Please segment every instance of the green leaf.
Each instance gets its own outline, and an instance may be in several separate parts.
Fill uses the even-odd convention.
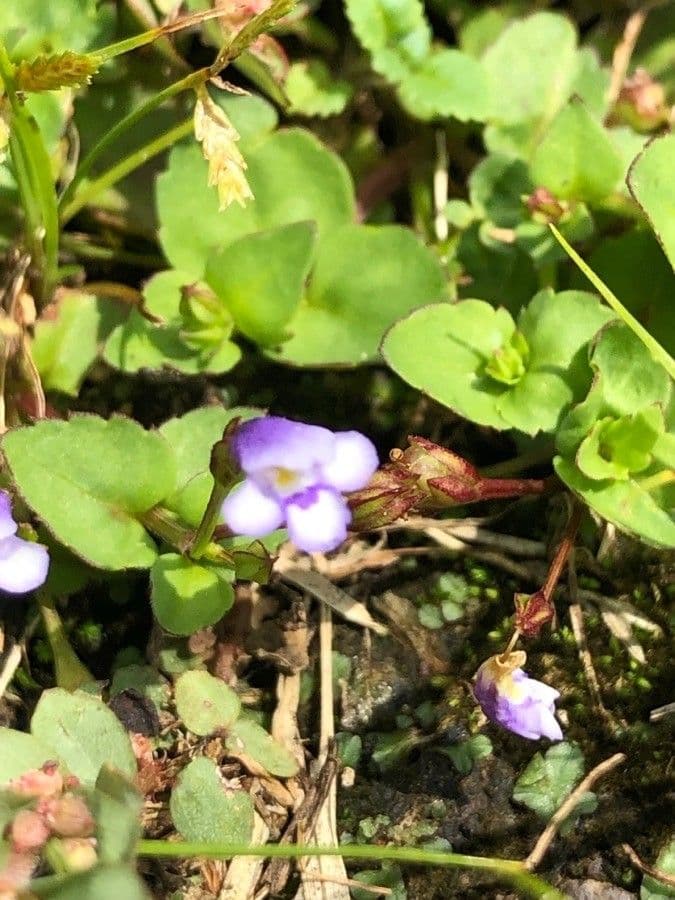
[[[470,773],[473,768],[475,762],[491,754],[493,750],[493,746],[489,738],[485,735],[478,734],[457,744],[451,745],[450,747],[442,748],[442,752],[450,758],[460,775],[464,776]]]
[[[366,885],[381,886],[389,889],[388,900],[407,900],[408,896],[406,890],[402,872],[398,866],[384,865],[381,869],[359,871],[353,876],[353,880]],[[354,886],[349,890],[354,900],[373,900],[373,892]]]
[[[372,68],[393,83],[404,81],[411,69],[422,64],[428,56],[431,48],[431,29],[425,17],[423,4],[418,0],[346,0],[345,7],[353,31],[362,46],[371,53]]]
[[[410,115],[423,120],[453,117],[461,121],[485,121],[490,109],[488,80],[480,63],[467,54],[455,49],[446,49],[433,52],[403,78],[398,87],[399,99]]]
[[[170,804],[171,815],[175,826],[185,840],[201,842],[222,842],[226,836],[227,843],[248,844],[252,838],[254,806],[250,796],[242,790],[227,790],[223,784],[216,764],[210,759],[199,757],[192,760],[180,774],[176,786],[171,793]]]
[[[2,447],[9,469],[21,495],[59,541],[92,565],[105,569],[144,568],[151,566],[156,556],[156,546],[137,518],[174,491],[176,472],[171,449],[161,435],[146,431],[137,423],[125,418],[115,417],[107,421],[91,415],[80,415],[67,421],[45,420],[31,427],[12,430],[3,437]]]
[[[491,117],[493,124],[486,130],[485,139],[489,149],[525,157],[529,156],[542,132],[571,94],[582,63],[576,50],[577,36],[573,25],[566,16],[548,12],[539,12],[521,20],[514,21],[483,54],[483,63],[488,76],[493,107]]]
[[[149,900],[150,896],[139,876],[129,866],[98,866],[86,872],[60,877],[47,888],[42,888],[38,891],[37,886],[31,885],[31,889],[36,891],[39,897],[51,900],[121,900]]]
[[[598,122],[592,118],[585,106],[578,98],[573,98],[556,116],[534,152],[531,167],[531,177],[535,184],[548,188],[556,198],[596,203],[608,196],[615,188],[623,170],[621,159],[608,134]]]
[[[465,284],[459,286],[459,293],[462,298],[480,297],[496,306],[504,306],[514,313],[527,303],[538,288],[538,281],[532,258],[517,245],[486,246],[482,238],[477,224],[466,230],[461,236],[457,251],[457,258],[463,267]]]
[[[636,159],[629,170],[628,183],[631,192],[646,214],[673,268],[675,269],[675,186],[673,175],[675,168],[675,135],[669,133],[654,139]]]
[[[495,408],[495,397],[505,392],[505,387],[482,373],[494,352],[510,339],[515,329],[514,319],[503,309],[496,309],[481,300],[468,299],[455,304],[439,304],[422,308],[394,325],[383,340],[382,350],[386,361],[407,383],[474,422],[502,429],[509,427]]]
[[[237,694],[221,680],[204,671],[189,671],[179,677],[175,685],[175,703],[178,714],[186,727],[196,735],[206,736],[231,725],[238,716],[241,709],[241,703]]]
[[[210,458],[213,445],[222,437],[225,428],[234,418],[240,418],[244,421],[263,415],[264,411],[248,407],[235,407],[229,410],[219,406],[206,406],[191,411],[183,416],[168,420],[159,429],[173,451],[177,467],[176,491],[163,501],[168,508],[176,512],[187,524],[196,527],[200,522],[213,486],[213,478],[210,471]]]
[[[178,371],[187,376],[205,373],[219,374],[230,370],[237,364],[241,356],[240,348],[229,339],[233,326],[232,319],[224,314],[224,321],[218,322],[211,346],[206,346],[203,350],[189,345],[183,339],[183,321],[179,311],[183,285],[189,284],[190,278],[183,273],[171,270],[154,276],[146,286],[145,293],[148,310],[166,321],[166,325],[158,325],[147,320],[137,309],[132,309],[126,321],[113,330],[105,345],[104,358],[109,365],[122,371],[134,374],[142,370]]]
[[[584,774],[584,758],[580,749],[575,745],[562,741],[550,748],[545,755],[537,752],[514,784],[513,799],[517,802],[525,805],[545,820],[550,819]]]
[[[110,303],[88,294],[80,293],[67,293],[55,309],[55,319],[41,317],[36,324],[34,338],[31,349],[44,388],[76,396],[87,372],[98,355],[99,344],[107,335],[118,317],[114,308]]]
[[[444,278],[436,258],[409,230],[399,226],[365,226],[351,225],[331,232],[321,240],[306,299],[287,327],[294,335],[272,354],[275,359],[297,365],[357,365],[377,359],[379,344],[385,331],[397,318],[423,304],[440,300],[444,290]]]
[[[641,472],[649,466],[652,460],[652,452],[659,434],[664,431],[663,413],[659,407],[649,407],[631,416],[625,416],[618,419],[607,417],[596,422],[590,432],[580,445],[576,459],[579,468],[583,474],[594,480],[609,478],[626,481],[632,473]]]
[[[590,384],[590,371],[583,357],[582,348],[611,315],[593,295],[571,291],[558,294],[542,290],[521,314],[517,325],[525,342],[515,338],[515,323],[507,312],[478,300],[465,300],[453,305],[443,304],[422,309],[396,324],[387,335],[383,344],[383,354],[394,370],[409,383],[472,421],[500,429],[514,427],[531,434],[554,429],[565,409]],[[513,378],[497,376],[506,363],[506,354],[513,364]]]
[[[627,533],[635,535],[652,546],[675,548],[675,521],[672,515],[663,509],[651,493],[634,480],[627,481],[593,480],[585,476],[571,460],[558,456],[554,460],[555,473],[595,511]]]
[[[45,762],[54,759],[55,753],[53,748],[43,742],[33,735],[0,726],[0,785],[4,785],[9,781],[18,777],[30,769],[39,769]]]
[[[243,209],[231,207],[219,212],[217,194],[207,184],[207,165],[198,147],[191,144],[176,146],[170,155],[168,170],[157,179],[157,205],[161,224],[160,237],[165,254],[175,268],[184,270],[194,279],[202,277],[207,260],[212,250],[224,247],[247,234],[296,222],[314,221],[321,235],[353,220],[355,212],[354,192],[351,178],[342,160],[328,150],[310,133],[301,129],[281,130],[263,138],[246,155],[248,180],[256,198]],[[198,222],[200,226],[185,230],[186,221]]]
[[[501,154],[491,154],[483,159],[472,171],[468,180],[469,198],[474,209],[481,218],[485,218],[502,228],[512,228],[522,221],[526,213],[523,196],[532,192],[533,186],[527,166],[523,161]]]
[[[316,231],[312,222],[300,222],[247,235],[209,256],[206,268],[205,279],[228,309],[239,331],[260,345],[275,344],[285,339],[287,324],[300,304],[313,255]]]
[[[271,774],[280,777],[291,777],[298,773],[298,764],[295,758],[285,747],[280,744],[263,728],[255,722],[246,718],[238,718],[229,729],[226,739],[226,747],[234,754],[243,753],[251,757]]]
[[[70,773],[76,775],[84,784],[94,784],[103,765],[107,763],[114,766],[131,779],[135,776],[137,769],[136,761],[129,738],[123,726],[114,714],[102,701],[91,695],[78,691],[71,693],[58,687],[43,692],[31,720],[31,733],[39,740],[51,746]]]
[[[0,38],[8,41],[8,49],[13,58],[32,58],[41,53],[50,54],[66,50],[81,51],[88,49],[96,39],[100,30],[100,20],[97,0],[63,0],[46,4],[40,0],[28,0],[19,4],[3,4],[0,8]]]
[[[322,59],[312,59],[293,63],[290,67],[284,83],[284,88],[290,103],[290,111],[297,115],[328,117],[341,114],[352,97],[353,89],[350,83],[343,79],[334,77]]]
[[[675,888],[664,883],[648,875],[644,875],[640,891],[640,900],[662,900],[662,898],[671,898],[675,897]],[[675,875],[675,839],[671,839],[669,843],[665,844],[658,856],[654,864],[655,868],[669,875]]]
[[[231,607],[234,601],[234,595],[232,587],[233,572],[226,568],[194,562],[175,553],[165,553],[158,558],[151,569],[151,600],[153,611],[159,623],[165,630],[178,635],[189,635],[220,620]]]
[[[599,335],[591,356],[591,366],[601,377],[602,395],[606,407],[616,415],[631,415],[650,405],[660,404],[665,408],[671,397],[672,383],[663,367],[658,363],[638,337],[625,325],[615,322],[605,327]]]
[[[675,354],[675,316],[673,312],[673,272],[656,239],[646,228],[630,230],[618,237],[606,237],[588,259],[589,265],[614,293],[671,355]],[[572,287],[586,286],[583,274],[574,272],[572,279]]]
[[[135,785],[120,772],[108,764],[104,764],[99,773],[94,790],[90,792],[88,802],[96,822],[97,855],[100,862],[105,865],[113,865],[124,862],[131,862],[135,856],[136,844],[141,832],[140,818],[144,799]]]

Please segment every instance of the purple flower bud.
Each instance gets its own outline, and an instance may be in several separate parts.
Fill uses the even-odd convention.
[[[520,667],[526,662],[526,655],[522,650],[491,657],[481,665],[475,676],[474,695],[486,715],[494,722],[522,737],[533,740],[546,737],[552,740],[562,740],[563,736],[561,728],[555,717],[555,702],[560,693],[542,682],[530,678]]]
[[[224,521],[233,532],[253,537],[262,537],[285,523],[291,539],[300,549],[309,552],[334,550],[344,539],[352,516],[342,494],[365,487],[378,466],[377,454],[370,440],[356,431],[334,433],[325,428],[296,422],[281,417],[269,416],[243,422],[232,439],[231,449],[246,477],[227,497],[222,508]]]
[[[0,490],[0,590],[15,594],[26,593],[42,585],[46,579],[49,565],[48,550],[42,545],[22,539],[16,535],[17,525],[13,518],[11,508],[11,499],[8,493]]]

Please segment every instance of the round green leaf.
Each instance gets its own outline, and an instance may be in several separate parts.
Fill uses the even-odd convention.
[[[545,115],[551,118],[559,106],[566,98],[566,90],[571,84],[576,73],[575,55],[577,38],[574,27],[566,16],[542,11],[522,20],[514,21],[487,50],[482,58],[493,88],[494,115],[502,122],[518,122]]]
[[[476,213],[492,222],[499,227],[512,228],[522,221],[526,212],[522,196],[531,193],[533,187],[527,167],[523,161],[501,154],[491,154],[483,159],[472,171],[468,181],[469,197]]]
[[[427,57],[431,47],[431,29],[425,17],[423,4],[418,0],[345,0],[346,12],[355,35],[364,48],[370,52],[373,69],[393,83],[401,82],[408,76],[411,68],[422,64]]]
[[[281,777],[291,777],[298,773],[298,763],[293,755],[258,724],[250,719],[238,718],[229,729],[226,740],[226,746],[233,754],[243,753],[251,757],[262,766],[271,774]]]
[[[514,786],[513,797],[516,802],[524,804],[546,820],[550,818],[584,774],[584,758],[580,749],[575,745],[565,742],[561,742],[550,748],[545,755],[537,752],[519,777]]]
[[[231,607],[235,599],[232,586],[233,572],[225,568],[200,564],[174,553],[168,553],[158,557],[151,570],[151,600],[154,613],[160,625],[169,632],[180,635],[189,635],[220,620]]]
[[[490,100],[488,79],[481,64],[470,56],[456,49],[446,49],[431,53],[401,81],[398,87],[398,94],[403,105],[412,116],[424,120],[453,117],[461,121],[484,121],[489,114]]]
[[[171,795],[170,808],[174,825],[186,841],[248,844],[252,838],[254,808],[250,795],[241,790],[235,791],[226,790],[221,780],[217,766],[212,760],[201,757],[192,760],[181,773]]]
[[[107,420],[82,414],[67,421],[44,420],[31,427],[15,429],[3,436],[2,447],[9,469],[21,495],[58,540],[92,565],[105,569],[144,568],[151,566],[156,556],[156,545],[136,518],[168,496],[175,488],[175,463],[169,446],[161,435],[146,431],[133,420],[117,417]]]
[[[621,529],[654,546],[671,548],[675,547],[675,521],[672,514],[661,507],[653,496],[635,480],[623,481],[605,480],[599,481],[590,479],[582,473],[573,461],[559,456],[554,459],[555,473],[593,509],[606,519],[615,524]]]
[[[301,301],[313,254],[316,230],[312,222],[299,222],[247,235],[209,256],[206,268],[205,279],[230,312],[238,330],[258,344],[265,345],[277,343],[285,338],[285,328]]]
[[[72,292],[65,295],[57,305],[55,319],[40,318],[36,324],[32,351],[34,360],[40,374],[44,388],[76,396],[87,372],[98,355],[100,341],[107,335],[118,319],[113,305],[92,295]]]
[[[506,387],[483,373],[493,353],[510,339],[515,329],[513,318],[503,309],[495,309],[485,301],[470,299],[454,304],[439,304],[422,308],[394,325],[383,340],[382,351],[387,363],[409,384],[475,422],[501,429],[509,428],[508,424],[496,410],[495,399],[506,391]]]
[[[272,354],[275,359],[295,365],[357,365],[377,359],[379,344],[385,331],[396,319],[419,306],[441,299],[444,291],[444,278],[436,257],[408,230],[398,226],[364,226],[350,225],[326,235],[319,245],[317,259],[305,301],[287,327],[294,335]]]
[[[675,135],[669,133],[654,139],[636,159],[630,169],[628,176],[629,189],[646,214],[673,268],[675,268],[675,180],[673,176],[675,169]]]
[[[622,160],[614,146],[607,131],[593,118],[578,97],[574,97],[556,116],[534,152],[531,167],[531,178],[536,185],[548,188],[556,198],[596,203],[608,196],[615,188],[623,172]]]
[[[39,740],[51,746],[70,773],[76,775],[84,784],[93,785],[103,764],[107,763],[118,769],[131,778],[135,776],[137,769],[136,761],[129,738],[123,726],[114,714],[102,701],[91,695],[78,691],[71,693],[59,688],[46,690],[42,695],[31,720],[31,733]]]
[[[298,115],[327,117],[341,113],[351,98],[353,91],[351,84],[346,80],[334,77],[321,58],[292,63],[285,80],[284,88],[291,105],[291,111]]]
[[[55,758],[54,750],[33,735],[0,726],[0,786],[4,785],[9,781],[18,777],[30,769],[38,769],[46,762]]]
[[[249,407],[235,407],[229,410],[219,406],[208,406],[193,410],[183,416],[168,420],[159,429],[173,451],[177,467],[176,491],[164,501],[166,506],[177,513],[186,523],[194,527],[199,524],[213,486],[213,478],[210,472],[210,458],[213,445],[221,438],[228,423],[237,417],[245,421],[263,415],[264,411]]]
[[[194,670],[185,673],[178,678],[175,687],[175,703],[178,714],[187,728],[195,734],[205,736],[231,725],[238,716],[241,708],[241,703],[237,694],[220,679],[216,678],[205,671]]]
[[[619,415],[630,415],[654,404],[661,404],[665,410],[672,393],[672,382],[664,368],[652,356],[641,340],[624,324],[617,322],[606,326],[599,335],[592,353],[591,364],[601,377],[603,400],[609,410]]]
[[[313,135],[303,129],[288,129],[276,132],[260,140],[247,155],[247,177],[255,198],[244,209],[231,207],[224,211],[219,211],[217,194],[207,183],[207,165],[198,147],[192,144],[175,146],[170,156],[168,170],[157,179],[157,205],[161,224],[160,237],[165,254],[174,266],[190,274],[193,279],[202,277],[210,252],[254,232],[296,222],[314,221],[321,235],[354,219],[355,209],[354,193],[351,178],[342,160],[323,146]]]

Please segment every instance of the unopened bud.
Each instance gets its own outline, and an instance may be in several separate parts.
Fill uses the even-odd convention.
[[[63,778],[58,769],[58,763],[54,761],[48,761],[39,769],[30,770],[19,777],[10,781],[7,786],[7,790],[18,796],[27,797],[47,797],[61,792],[63,788]]]
[[[20,809],[9,827],[8,836],[13,850],[20,854],[40,850],[44,845],[51,834],[43,816],[34,810]]]
[[[73,873],[89,870],[98,862],[94,838],[52,838],[45,847],[45,854],[52,867],[57,871]]]
[[[95,821],[83,798],[72,794],[66,794],[61,797],[50,799],[42,802],[39,810],[44,812],[45,820],[54,834],[60,837],[68,838],[73,837],[89,837],[94,833]]]
[[[547,224],[551,222],[557,223],[568,210],[569,208],[568,204],[559,200],[545,187],[539,187],[534,190],[532,194],[523,198],[526,205],[531,214],[533,219]]]
[[[650,132],[666,124],[669,120],[670,114],[663,85],[654,81],[645,69],[638,68],[635,73],[624,81],[611,116],[611,121],[615,123],[623,123],[640,132]]]
[[[515,593],[514,598],[515,611],[514,624],[517,630],[525,637],[536,637],[543,627],[554,618],[555,608],[551,599],[542,589],[532,594]]]

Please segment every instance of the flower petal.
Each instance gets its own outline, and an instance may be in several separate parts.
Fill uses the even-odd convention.
[[[371,441],[358,431],[349,431],[335,433],[335,450],[333,458],[321,466],[321,471],[325,483],[340,491],[352,491],[361,489],[367,484],[379,465],[376,449]]]
[[[345,539],[351,514],[344,499],[336,492],[327,488],[312,488],[293,498],[286,506],[286,517],[289,536],[298,548],[307,552],[326,552],[337,548]]]
[[[20,594],[33,590],[43,584],[47,576],[49,565],[49,557],[47,549],[43,545],[24,540],[13,535],[0,540],[0,589],[13,594]]]
[[[16,533],[17,529],[17,525],[12,516],[12,505],[10,495],[6,492],[0,490],[0,540]]]
[[[318,426],[292,421],[282,417],[268,416],[244,422],[238,429],[233,440],[233,449],[243,470],[247,474],[274,467],[279,467],[297,471],[305,471],[328,461],[333,457],[335,437],[328,429]]]
[[[242,483],[234,488],[225,499],[222,508],[222,514],[224,522],[234,533],[255,537],[261,537],[273,531],[283,523],[284,514],[282,508],[278,502],[261,491],[259,487],[250,479],[245,479]]]

